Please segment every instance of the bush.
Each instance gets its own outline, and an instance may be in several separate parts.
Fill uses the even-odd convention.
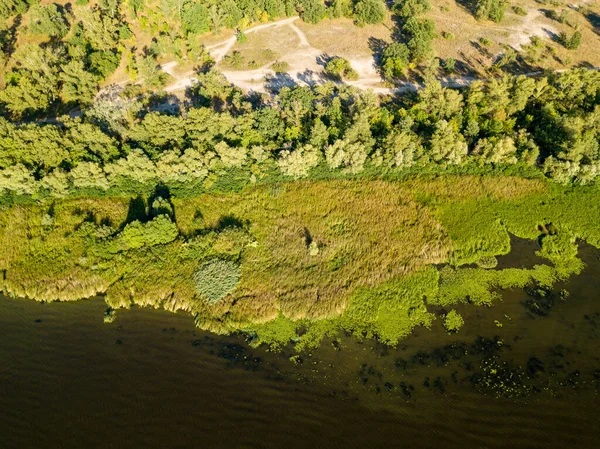
[[[233,291],[236,287],[240,278],[240,269],[238,265],[230,261],[219,259],[214,259],[201,266],[194,276],[195,288],[199,295],[211,304],[214,304]]]
[[[445,31],[444,30],[441,34],[444,39],[449,40],[453,40],[455,39],[455,35],[453,33]]]
[[[569,38],[565,32],[561,32],[559,36],[559,40],[564,47],[570,50],[576,50],[580,46],[581,42],[581,32],[577,31]]]
[[[483,256],[476,262],[477,264],[480,268],[489,269],[495,268],[497,266],[498,262],[497,258],[493,256]]]
[[[454,309],[453,309],[445,316],[443,324],[446,329],[449,333],[454,333],[458,332],[460,328],[464,325],[464,320],[462,316]]]
[[[358,80],[358,74],[351,66],[350,62],[346,59],[339,57],[335,57],[328,62],[325,68],[325,73],[329,76],[335,79],[340,80],[344,78],[350,80]]]
[[[512,7],[513,12],[518,15],[521,16],[526,16],[528,13],[526,9],[520,6],[516,5]]]
[[[276,61],[276,62],[272,64],[270,68],[276,73],[287,73],[290,69],[290,67],[288,63],[283,61]]]

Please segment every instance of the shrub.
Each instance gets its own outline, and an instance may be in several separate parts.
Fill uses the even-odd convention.
[[[495,268],[497,266],[498,262],[497,258],[493,256],[487,255],[489,256],[483,256],[476,262],[477,264],[480,268],[489,269]]]
[[[444,31],[441,33],[443,38],[447,40],[453,40],[455,39],[455,35],[452,33],[450,32]]]
[[[233,291],[236,287],[240,278],[240,269],[238,265],[230,261],[219,259],[214,259],[201,266],[194,276],[195,288],[199,295],[206,300],[210,304],[214,304]]]
[[[564,47],[570,50],[575,50],[579,47],[581,43],[581,39],[582,35],[578,30],[569,38],[565,32],[561,32],[559,36],[559,40]]]
[[[455,71],[455,67],[456,61],[454,58],[450,57],[449,57],[444,61],[443,66],[444,70],[448,73],[452,73]]]
[[[513,12],[518,15],[521,16],[526,16],[528,13],[526,9],[518,5],[516,5],[512,7]]]
[[[283,61],[277,61],[271,65],[271,69],[276,73],[287,73],[290,69],[290,67],[288,63]]]
[[[460,328],[464,325],[464,320],[462,316],[453,308],[445,317],[443,322],[444,326],[449,333],[453,333],[458,332]]]
[[[335,79],[340,80],[344,78],[350,80],[354,80],[358,79],[358,74],[351,66],[350,62],[346,59],[339,57],[335,57],[328,62],[325,68],[325,73],[329,76]]]

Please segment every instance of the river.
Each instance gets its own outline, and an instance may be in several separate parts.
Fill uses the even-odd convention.
[[[242,336],[219,336],[197,330],[190,315],[140,308],[120,312],[113,324],[102,323],[106,306],[101,298],[69,303],[44,303],[0,297],[0,448],[8,448],[432,448],[600,448],[600,251],[583,244],[579,253],[588,268],[541,299],[530,291],[504,291],[502,301],[489,308],[465,305],[457,307],[467,322],[458,334],[447,335],[438,319],[431,330],[419,329],[393,349],[371,340],[359,341],[347,336],[323,343],[321,349],[295,357],[291,347],[277,353],[248,346]],[[535,263],[527,246],[518,246],[509,258],[500,258],[500,266]],[[525,307],[535,296],[539,308]]]

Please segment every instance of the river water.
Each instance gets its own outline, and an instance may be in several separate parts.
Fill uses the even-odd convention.
[[[106,306],[101,298],[71,303],[42,303],[0,297],[0,448],[414,448],[600,448],[600,252],[584,244],[579,254],[587,265],[585,272],[543,296],[530,291],[505,291],[503,301],[490,308],[458,306],[467,323],[457,335],[447,335],[438,319],[431,330],[419,329],[396,348],[385,347],[372,340],[359,341],[347,336],[325,342],[320,349],[290,360],[294,353],[290,347],[277,354],[248,346],[242,336],[221,337],[195,329],[191,316],[141,308],[120,312],[113,324],[102,323]],[[532,248],[516,245],[517,250],[499,263],[505,267],[538,262],[531,256]]]

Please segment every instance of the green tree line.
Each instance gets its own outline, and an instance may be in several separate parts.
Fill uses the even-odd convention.
[[[138,100],[108,98],[96,103],[79,119],[62,118],[56,123],[16,124],[0,118],[0,190],[19,194],[63,196],[83,188],[102,193],[110,189],[127,190],[159,183],[191,189],[205,188],[233,174],[244,183],[284,177],[291,179],[315,176],[351,176],[364,172],[382,174],[433,167],[456,167],[455,171],[516,166],[540,171],[560,183],[589,183],[595,181],[600,168],[600,73],[592,70],[578,69],[536,78],[521,76],[474,82],[465,89],[445,88],[436,80],[431,80],[418,92],[384,100],[371,93],[332,83],[311,87],[283,88],[275,98],[264,102],[245,95],[216,72],[204,73],[192,94],[194,105],[175,115],[151,111]]]

